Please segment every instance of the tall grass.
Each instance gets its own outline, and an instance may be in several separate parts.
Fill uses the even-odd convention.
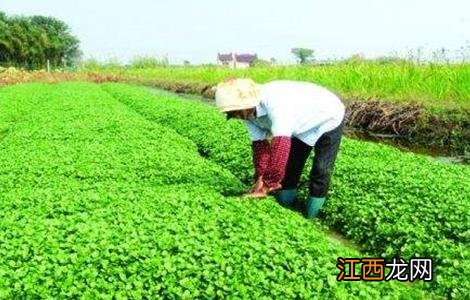
[[[231,77],[249,77],[261,83],[276,79],[288,79],[314,82],[327,87],[331,89],[347,99],[368,100],[372,99],[398,102],[415,103],[421,103],[428,107],[436,109],[442,108],[451,109],[470,109],[470,63],[450,64],[419,64],[409,61],[398,60],[389,62],[360,60],[350,60],[345,62],[323,65],[297,66],[269,66],[257,67],[241,70],[236,70],[215,66],[205,66],[183,67],[178,66],[168,67],[134,68],[130,67],[100,69],[101,72],[117,73],[143,82],[155,80],[184,81],[201,82],[212,85]]]
[[[169,65],[169,61],[167,56],[166,56],[162,58],[158,58],[149,56],[141,56],[133,59],[130,64],[131,68],[142,69],[161,67],[165,67]]]

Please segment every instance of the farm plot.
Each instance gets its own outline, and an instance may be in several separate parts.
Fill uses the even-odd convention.
[[[433,258],[435,265],[435,279],[428,286],[437,295],[453,298],[468,298],[470,289],[470,268],[468,264],[470,256],[470,217],[468,213],[470,209],[470,169],[465,166],[446,165],[422,156],[403,152],[388,146],[345,139],[337,164],[331,195],[322,219],[328,225],[339,230],[369,253],[388,257],[397,256],[408,258],[415,256]],[[185,101],[165,93],[156,96],[141,88],[115,84],[107,84],[102,87],[116,98],[132,107],[148,119],[172,128],[180,134],[194,141],[207,158],[229,170],[244,182],[249,182],[252,176],[249,142],[242,124],[225,120],[215,109],[199,103]]]
[[[155,122],[122,103],[130,95],[137,95],[140,90],[121,86],[106,86],[107,93],[98,85],[86,83],[64,83],[60,84],[25,84],[0,89],[0,127],[5,133],[0,144],[0,298],[119,298],[200,298],[217,297],[284,298],[393,299],[421,299],[429,297],[415,285],[406,285],[394,282],[372,284],[363,282],[339,283],[335,279],[338,272],[335,266],[337,256],[360,257],[360,253],[329,239],[319,226],[283,209],[272,201],[247,201],[234,196],[246,188],[236,175],[223,162],[230,159],[230,155],[242,155],[247,152],[216,156],[216,152],[202,153],[198,144],[176,130],[178,126],[165,121]],[[186,111],[187,122],[194,113]],[[215,112],[207,111],[208,116],[216,116]],[[177,99],[162,99],[163,103]],[[143,101],[157,99],[144,97]]]

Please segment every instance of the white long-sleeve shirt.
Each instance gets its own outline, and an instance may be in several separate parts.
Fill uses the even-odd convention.
[[[340,125],[344,117],[345,111],[345,107],[339,98],[333,93],[327,89],[312,83],[296,81],[281,80],[277,80],[260,85],[261,91],[261,102],[256,108],[256,120],[245,120],[252,141],[267,139],[266,138],[269,132],[274,136],[283,136],[296,137],[312,147],[323,133],[334,129]]]

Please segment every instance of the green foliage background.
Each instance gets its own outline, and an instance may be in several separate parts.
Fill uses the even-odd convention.
[[[79,40],[72,34],[68,25],[62,21],[52,17],[38,16],[24,17],[26,16],[17,16],[9,17],[4,13],[0,11],[0,66],[7,67],[11,66],[24,68],[29,70],[36,69],[45,69],[48,59],[51,67],[63,67],[75,65],[80,57],[81,53],[79,49]]]

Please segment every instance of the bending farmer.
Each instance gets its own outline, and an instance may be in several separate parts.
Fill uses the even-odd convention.
[[[306,203],[306,215],[310,218],[315,217],[325,202],[333,167],[339,148],[342,134],[345,109],[343,103],[335,94],[324,88],[311,83],[281,80],[259,85],[248,79],[233,79],[219,84],[216,89],[216,103],[219,109],[227,114],[227,118],[236,118],[244,120],[252,140],[253,158],[255,169],[255,183],[248,197],[261,198],[272,193],[282,206],[293,206],[296,199],[298,185],[303,168],[312,148],[315,154],[309,180],[309,196]],[[269,134],[272,138],[268,142]]]

